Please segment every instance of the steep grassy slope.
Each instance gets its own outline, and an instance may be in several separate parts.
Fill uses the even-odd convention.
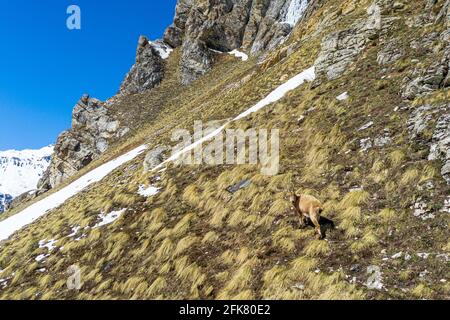
[[[341,78],[323,83],[317,87],[306,84],[290,92],[278,102],[231,125],[235,128],[280,128],[281,151],[281,172],[273,177],[261,175],[259,165],[188,166],[169,164],[163,172],[143,173],[143,156],[132,161],[3,243],[0,250],[0,298],[29,299],[75,298],[80,299],[199,299],[261,299],[321,299],[450,298],[448,254],[450,250],[448,213],[440,212],[450,190],[440,173],[441,162],[427,160],[428,147],[411,140],[407,124],[413,110],[424,104],[448,103],[448,89],[442,89],[410,103],[403,101],[399,94],[404,77],[415,66],[412,60],[418,59],[423,63],[436,58],[411,49],[393,65],[382,67],[375,60],[382,44],[374,38]],[[161,144],[173,145],[170,139],[173,128],[192,128],[194,120],[221,120],[233,117],[254,104],[291,77],[312,66],[319,53],[322,35],[347,27],[364,14],[369,2],[362,0],[354,11],[339,18],[343,1],[328,1],[307,23],[299,26],[289,40],[260,67],[254,57],[246,63],[224,54],[212,71],[188,87],[179,86],[176,68],[180,54],[176,50],[169,60],[169,75],[158,88],[129,98],[116,112],[140,114],[129,121],[136,127],[134,138],[121,142],[80,174],[144,142],[151,147]],[[324,216],[333,220],[339,228],[327,231],[327,241],[318,240],[312,228],[300,229],[297,217],[293,216],[286,195],[293,185],[297,191],[318,196],[325,204]],[[421,36],[422,28],[410,30],[401,19],[388,37],[402,39],[406,43]],[[68,267],[77,264],[81,269],[83,286],[80,291],[68,290],[66,286]],[[413,208],[419,198],[433,204],[434,219],[423,220],[413,215]],[[379,290],[366,288],[369,266],[380,267],[383,287]],[[114,223],[95,229],[99,214],[123,209],[127,211]],[[364,139],[381,137],[390,136],[388,143],[363,150],[361,143]],[[155,185],[162,190],[148,199],[137,194],[140,185]],[[416,1],[406,10],[395,14],[403,19],[422,9],[427,1]],[[225,188],[248,178],[252,183],[245,189],[231,195]],[[331,15],[337,18],[337,23],[316,33],[318,23]],[[57,239],[56,249],[40,248],[39,241]],[[340,101],[335,98],[347,91],[350,99]],[[46,259],[36,262],[36,256],[50,254]],[[284,57],[283,48],[294,48]],[[157,104],[163,104],[164,108],[157,112]],[[80,227],[74,236],[73,227]]]

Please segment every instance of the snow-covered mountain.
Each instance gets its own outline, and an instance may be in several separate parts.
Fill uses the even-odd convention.
[[[13,197],[7,194],[0,193],[0,213],[1,213],[6,210],[7,205],[13,200]]]
[[[28,191],[35,189],[39,180],[49,165],[53,151],[53,146],[51,145],[38,150],[31,150],[15,151],[17,150],[0,151],[0,212],[3,212],[4,206],[14,198]]]

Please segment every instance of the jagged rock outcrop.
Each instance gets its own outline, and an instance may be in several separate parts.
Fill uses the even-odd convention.
[[[448,80],[450,61],[446,56],[443,60],[434,62],[431,66],[424,70],[416,69],[410,76],[405,79],[405,84],[403,92],[402,97],[406,99],[413,100],[415,97],[420,96],[450,85]]]
[[[187,84],[198,78],[210,69],[214,61],[214,56],[210,49],[227,52],[239,48],[254,54],[273,48],[279,44],[291,31],[293,27],[307,12],[308,4],[319,2],[315,0],[209,0],[205,1],[185,0],[179,0],[176,9],[176,13],[173,24],[165,30],[164,41],[173,47],[182,47],[182,56],[180,64],[182,84]]]
[[[62,133],[58,138],[49,168],[44,174],[38,185],[38,189],[43,190],[47,190],[57,186],[94,160],[107,150],[111,142],[125,135],[130,129],[120,125],[120,122],[110,115],[107,108],[103,102],[85,95],[79,101],[73,109],[72,122],[72,128]]]
[[[145,36],[141,36],[139,39],[136,55],[136,61],[127,75],[122,84],[119,91],[119,94],[124,95],[139,93],[152,88],[159,84],[162,80],[164,76],[164,58],[167,56],[171,49],[168,45],[161,41],[150,42]]]
[[[354,23],[351,28],[335,32],[325,37],[322,42],[321,51],[315,63],[316,71],[318,77],[316,84],[320,83],[321,79],[325,78],[329,80],[333,80],[338,78],[347,70],[357,57],[370,41],[378,38],[383,28],[387,28],[391,23],[391,20],[382,18],[382,12],[386,4],[382,1],[375,1],[367,10],[367,18]]]
[[[209,50],[207,46],[203,41],[197,40],[191,40],[189,39],[185,41],[180,64],[181,78],[181,83],[186,85],[190,83],[198,78],[207,72],[212,66],[214,61],[214,57],[213,53]]]
[[[424,143],[430,150],[428,160],[441,160],[443,164],[441,171],[443,177],[450,185],[450,104],[445,104],[443,105],[427,105],[421,106],[414,110],[408,122],[408,126],[411,138],[419,143]],[[431,139],[423,139],[422,134],[428,130],[429,128],[433,134]],[[431,124],[435,123],[434,128]]]
[[[405,77],[401,94],[404,99],[413,100],[417,97],[425,95],[437,90],[450,87],[450,0],[447,0],[434,20],[434,24],[442,24],[446,29],[441,33],[433,32],[424,36],[421,43],[413,42],[411,45],[413,49],[421,48],[423,50],[430,50],[435,42],[440,42],[443,44],[442,48],[434,49],[431,52],[435,54],[436,58],[432,59],[430,63],[415,69],[406,77]],[[427,7],[429,12],[427,15],[431,21],[433,7],[437,4],[435,1],[429,1]]]

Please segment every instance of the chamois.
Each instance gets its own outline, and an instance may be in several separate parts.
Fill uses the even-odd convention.
[[[308,195],[298,195],[294,192],[290,195],[290,200],[294,207],[295,212],[300,216],[300,223],[303,228],[306,225],[307,221],[306,219],[309,218],[314,225],[316,230],[322,240],[324,238],[319,221],[320,221],[320,216],[323,211],[323,206],[321,202],[316,198],[312,196]]]

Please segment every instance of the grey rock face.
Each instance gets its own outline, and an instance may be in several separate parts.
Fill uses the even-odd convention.
[[[184,35],[186,27],[186,22],[189,16],[190,11],[192,8],[194,1],[192,0],[178,0],[176,8],[176,11],[173,24],[166,29],[164,36],[164,41],[170,45],[175,48],[181,46],[183,42]]]
[[[434,133],[430,150],[429,160],[441,160],[444,164],[441,170],[441,173],[445,180],[450,184],[450,104],[447,109],[447,114],[445,114],[439,118]]]
[[[412,100],[417,97],[434,91],[449,85],[448,81],[449,73],[449,65],[450,61],[446,56],[442,61],[435,62],[431,66],[424,70],[420,70],[416,69],[412,74],[404,80],[405,82],[404,88],[402,93],[402,97],[406,99]]]
[[[213,55],[210,49],[226,52],[239,48],[254,54],[270,49],[278,45],[291,31],[294,23],[301,19],[307,13],[308,3],[316,3],[318,0],[262,0],[258,1],[248,0],[208,0],[204,1],[184,0],[179,0],[176,9],[176,13],[173,24],[165,31],[164,41],[174,47],[182,47],[181,72],[182,83],[188,84],[209,70],[213,62]]]
[[[436,113],[440,110],[430,105],[425,105],[417,108],[412,114],[410,118],[407,123],[411,138],[414,139],[418,138],[428,127],[430,122],[433,118]]]
[[[404,56],[405,52],[400,48],[399,41],[396,39],[389,41],[378,54],[377,57],[377,62],[381,65],[387,65],[391,64],[400,59]]]
[[[206,73],[212,66],[214,61],[214,55],[208,48],[204,42],[199,40],[191,40],[189,39],[184,42],[182,56],[180,64],[181,78],[181,83],[186,85],[190,83]]]
[[[57,186],[94,160],[107,150],[110,142],[121,137],[127,133],[129,129],[120,125],[119,121],[115,120],[109,113],[103,102],[85,95],[79,101],[73,109],[72,122],[72,128],[62,133],[58,138],[49,168],[44,174],[38,185],[38,189],[43,190],[48,190]]]
[[[422,43],[413,43],[411,47],[426,49],[431,48],[434,41],[442,41],[444,45],[444,49],[441,51],[432,51],[429,53],[434,53],[436,57],[431,64],[422,68],[416,68],[410,75],[405,78],[401,94],[403,98],[410,100],[414,99],[417,97],[425,95],[439,89],[445,88],[450,86],[450,6],[450,0],[447,0],[441,9],[434,22],[437,24],[441,24],[446,28],[441,34],[434,32],[424,36]],[[436,4],[436,1],[429,1],[428,7],[430,11]]]
[[[411,138],[416,140],[420,138],[422,133],[429,128],[436,118],[437,120],[436,124],[433,130],[433,136],[431,141],[425,141],[428,146],[430,147],[429,160],[440,160],[444,163],[441,172],[443,177],[450,185],[450,104],[437,106],[428,105],[422,106],[414,110],[408,122],[408,126]]]
[[[322,49],[315,63],[316,71],[319,78],[325,77],[329,80],[337,79],[344,73],[371,39],[377,38],[382,28],[381,6],[380,1],[375,1],[367,10],[367,19],[356,22],[351,28],[333,33],[325,37],[322,43]]]
[[[151,43],[146,37],[141,36],[139,40],[136,56],[136,61],[123,82],[119,91],[119,94],[125,95],[139,93],[152,88],[159,84],[162,80],[164,76],[164,62],[157,48],[166,45],[161,42],[157,44]]]
[[[163,163],[164,159],[164,152],[168,149],[164,146],[160,146],[148,152],[145,157],[143,167],[144,165],[144,170],[145,172],[149,172],[156,167],[162,163]]]

